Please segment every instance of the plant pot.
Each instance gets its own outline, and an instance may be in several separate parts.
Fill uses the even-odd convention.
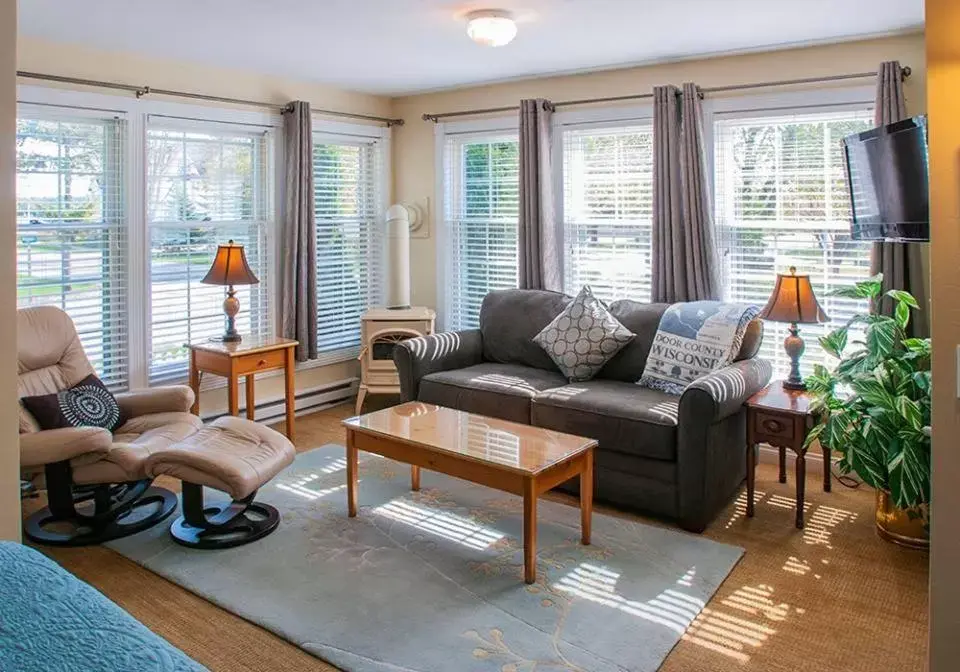
[[[886,540],[905,547],[925,550],[929,548],[929,532],[926,524],[928,520],[928,505],[922,505],[909,510],[899,508],[894,505],[888,492],[884,490],[876,490],[876,526],[878,535]]]

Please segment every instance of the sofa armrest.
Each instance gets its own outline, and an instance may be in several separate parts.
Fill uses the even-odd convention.
[[[418,399],[419,383],[422,378],[431,373],[462,368],[478,364],[482,361],[482,339],[480,329],[449,332],[405,340],[398,344],[394,351],[393,357],[399,373],[402,401],[412,401]]]
[[[113,435],[106,429],[94,427],[68,427],[21,434],[19,438],[21,467],[26,468],[40,467],[46,464],[75,458],[84,455],[97,453],[105,455],[112,449]]]
[[[678,515],[682,528],[700,533],[726,504],[743,481],[746,471],[746,415],[743,403],[769,382],[772,372],[770,363],[757,357],[734,363],[691,383],[681,396],[678,421],[677,456],[678,489],[677,494]]]
[[[195,395],[190,387],[183,385],[170,385],[130,391],[115,395],[122,413],[127,419],[155,413],[178,412],[189,412],[195,400]]]
[[[768,361],[758,358],[752,358],[734,363],[698,379],[689,385],[681,396],[679,408],[679,422],[683,423],[687,419],[694,422],[717,422],[737,412],[748,399],[767,385],[772,375],[772,367]]]

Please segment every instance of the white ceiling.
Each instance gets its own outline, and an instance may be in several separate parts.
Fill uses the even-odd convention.
[[[537,75],[576,71],[815,42],[836,41],[911,29],[923,25],[923,0],[161,0],[159,0],[21,0],[19,26],[23,35],[151,56],[254,71],[294,79],[309,80],[372,93],[393,95]],[[465,36],[464,12],[484,8],[512,9],[518,19],[519,35],[509,46],[494,49],[477,46]]]

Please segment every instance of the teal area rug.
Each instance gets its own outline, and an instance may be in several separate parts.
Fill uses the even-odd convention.
[[[529,586],[522,583],[522,499],[425,470],[420,493],[409,491],[409,467],[361,452],[359,478],[361,511],[356,519],[347,518],[344,448],[330,445],[305,453],[261,491],[258,498],[279,508],[283,517],[279,530],[261,541],[234,549],[214,551],[189,550],[170,542],[165,524],[109,546],[153,571],[236,614],[265,627],[311,653],[349,672],[555,672],[652,672],[657,669],[743,554],[741,549],[695,536],[594,513],[592,546],[579,544],[579,510],[544,500],[539,507],[538,582]]]

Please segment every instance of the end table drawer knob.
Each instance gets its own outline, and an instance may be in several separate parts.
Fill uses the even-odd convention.
[[[265,359],[261,359],[257,362],[257,366],[260,367],[264,366],[267,363]]]
[[[764,435],[773,437],[788,438],[793,435],[793,428],[788,420],[771,414],[762,413],[758,413],[755,419],[755,427],[758,432]]]

